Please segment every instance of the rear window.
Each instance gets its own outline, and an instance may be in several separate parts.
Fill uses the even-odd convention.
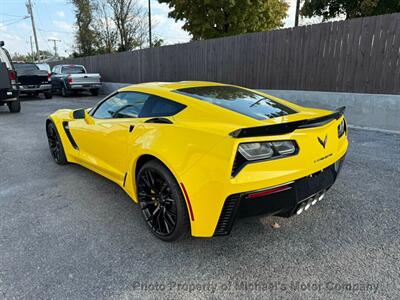
[[[68,74],[80,74],[85,73],[85,70],[83,66],[63,66],[61,72],[61,73]]]
[[[13,65],[15,66],[14,67],[17,72],[26,71],[33,71],[38,70],[38,67],[34,64],[24,64],[17,63]]]
[[[0,47],[0,62],[4,62],[6,65],[8,69],[12,69],[11,61],[9,57],[9,55],[6,49]]]
[[[219,106],[259,120],[261,120],[283,116],[290,114],[297,113],[294,110],[257,93],[236,87],[230,86],[205,86],[201,87],[198,87],[179,89],[175,91],[175,92],[214,104]]]

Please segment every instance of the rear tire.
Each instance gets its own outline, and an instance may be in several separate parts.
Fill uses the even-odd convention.
[[[136,182],[138,199],[145,221],[154,235],[163,241],[170,242],[186,237],[189,233],[190,225],[186,202],[178,183],[170,171],[161,163],[155,160],[151,160],[143,165],[138,172]]]
[[[92,96],[98,96],[99,94],[99,89],[91,89],[90,92]]]
[[[45,99],[51,99],[52,97],[52,92],[50,91],[46,92],[44,92],[44,95]]]
[[[51,154],[55,162],[60,165],[64,165],[68,163],[66,157],[62,143],[61,139],[55,126],[53,122],[49,122],[46,127],[46,131],[48,139],[49,146]]]
[[[19,113],[21,110],[21,106],[19,98],[17,98],[17,100],[9,102],[7,104],[9,108],[9,111],[12,113]]]

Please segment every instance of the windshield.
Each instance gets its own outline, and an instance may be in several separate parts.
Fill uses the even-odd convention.
[[[253,118],[259,120],[268,119],[295,113],[297,112],[286,106],[254,92],[236,87],[230,86],[206,86],[202,87],[198,87],[179,89],[175,92],[208,102]]]
[[[61,72],[61,73],[66,74],[79,74],[86,73],[84,67],[82,66],[63,66]]]
[[[17,63],[13,65],[15,66],[14,67],[17,72],[26,71],[33,71],[38,70],[38,67],[34,64],[24,64]]]

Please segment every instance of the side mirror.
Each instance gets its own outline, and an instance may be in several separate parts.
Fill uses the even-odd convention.
[[[85,109],[77,109],[72,112],[72,118],[75,120],[84,119],[87,124],[91,125],[95,123],[93,119],[88,113]]]
[[[0,41],[0,47],[3,47],[5,45],[4,41]]]
[[[86,113],[87,112],[83,109],[80,109],[73,111],[73,118],[76,119],[85,119]]]

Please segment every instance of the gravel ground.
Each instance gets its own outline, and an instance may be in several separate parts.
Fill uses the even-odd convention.
[[[142,299],[191,297],[195,299],[204,298],[319,298],[400,299],[400,293],[400,222],[400,180],[400,136],[353,129],[350,133],[351,145],[340,177],[325,199],[301,216],[288,219],[271,217],[244,219],[236,223],[230,236],[207,239],[189,239],[169,245],[154,238],[144,224],[139,209],[117,185],[77,165],[59,166],[52,161],[47,144],[44,125],[45,117],[57,108],[76,108],[92,106],[98,99],[94,97],[61,98],[55,97],[51,100],[24,101],[21,114],[8,114],[6,107],[0,107],[0,298],[47,298],[69,298],[74,299],[95,298]],[[277,221],[281,227],[274,229],[270,226]]]

